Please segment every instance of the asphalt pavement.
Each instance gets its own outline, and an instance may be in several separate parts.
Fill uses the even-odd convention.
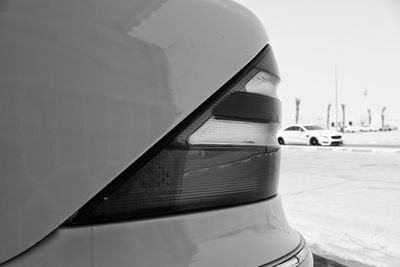
[[[304,235],[311,247],[314,253],[346,266],[400,266],[400,154],[388,152],[370,153],[372,150],[357,151],[323,150],[291,149],[287,147],[282,150],[280,191],[288,218],[292,225]]]

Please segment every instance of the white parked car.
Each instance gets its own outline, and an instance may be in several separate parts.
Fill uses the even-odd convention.
[[[362,132],[374,132],[379,131],[379,128],[373,125],[363,125],[365,126],[360,126],[359,128],[361,133]]]
[[[303,125],[297,124],[288,126],[278,132],[278,141],[280,145],[289,144],[324,145],[341,145],[343,142],[341,134],[335,131],[327,130],[319,126],[315,125]]]
[[[383,127],[379,128],[379,131],[391,131],[398,130],[398,127],[395,125],[384,125]]]
[[[341,131],[342,131],[346,133],[354,133],[360,130],[358,130],[358,129],[352,126],[348,125],[347,125],[343,127],[342,126]]]
[[[41,0],[0,1],[0,215],[0,266],[5,267],[34,267],[231,266],[291,266],[312,267],[312,255],[303,238],[287,221],[278,190],[280,151],[276,138],[281,116],[277,88],[280,77],[269,40],[261,23],[251,12],[233,1],[221,0],[167,0],[159,1],[137,0],[89,1]]]

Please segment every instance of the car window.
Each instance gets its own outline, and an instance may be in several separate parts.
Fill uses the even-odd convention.
[[[296,127],[295,126],[292,126],[287,128],[283,131],[296,131]]]
[[[309,125],[307,126],[303,126],[308,130],[323,130],[325,129],[321,127],[316,125]]]

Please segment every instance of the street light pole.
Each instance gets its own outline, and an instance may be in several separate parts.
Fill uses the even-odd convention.
[[[337,130],[338,126],[338,96],[337,79],[337,69],[336,65],[334,69],[335,79],[335,110],[336,114],[335,121],[335,127]]]

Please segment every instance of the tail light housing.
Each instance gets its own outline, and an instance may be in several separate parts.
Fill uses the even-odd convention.
[[[277,192],[280,158],[280,150],[276,136],[281,120],[281,105],[277,97],[277,86],[279,82],[279,76],[272,50],[268,45],[249,64],[177,126],[124,171],[64,223],[70,225],[89,224],[168,215],[223,207],[254,202],[274,196]]]

